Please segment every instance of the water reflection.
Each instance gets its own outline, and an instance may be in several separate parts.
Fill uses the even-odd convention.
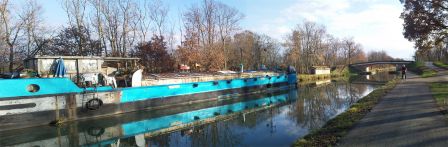
[[[308,85],[302,86],[300,87],[299,98],[290,112],[289,116],[295,118],[296,122],[305,128],[314,129],[321,127],[324,123],[338,114],[344,111],[352,104],[365,95],[369,93],[373,90],[375,86],[360,84],[353,84],[346,82],[334,82],[324,86],[316,86],[316,87]]]
[[[397,77],[399,75],[395,74],[392,74],[388,72],[381,72],[372,75],[360,76],[353,76],[349,79],[351,83],[356,84],[383,84],[392,79]]]
[[[297,100],[284,105],[249,114],[230,120],[217,122],[200,126],[177,132],[173,132],[162,136],[149,137],[146,143],[150,146],[288,146],[298,138],[308,134],[309,131],[321,127],[325,122],[346,110],[352,104],[373,90],[377,85],[353,84],[344,81],[340,82],[334,82],[323,85],[318,85],[312,84],[299,87],[298,96]]]
[[[288,146],[297,139],[307,134],[311,130],[319,128],[330,119],[343,112],[352,104],[379,86],[377,82],[386,81],[394,76],[377,74],[369,77],[369,79],[376,79],[376,81],[369,80],[364,77],[358,77],[345,81],[325,81],[300,86],[296,89],[285,89],[272,92],[254,94],[227,100],[208,102],[194,105],[161,110],[145,111],[92,120],[69,123],[60,127],[45,126],[5,132],[0,132],[0,146]],[[216,122],[215,118],[220,118]]]

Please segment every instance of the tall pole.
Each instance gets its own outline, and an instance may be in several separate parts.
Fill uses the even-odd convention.
[[[240,65],[241,71],[239,72],[243,73],[244,69],[243,68],[243,52],[241,47],[240,50]]]
[[[79,64],[79,59],[77,59],[75,60],[76,74],[77,78],[76,81],[77,79],[77,84],[80,85],[80,79]]]

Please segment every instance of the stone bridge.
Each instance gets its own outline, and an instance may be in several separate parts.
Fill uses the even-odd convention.
[[[400,65],[413,63],[415,61],[408,61],[402,60],[404,61],[376,61],[362,62],[350,64],[349,66],[352,67],[362,70],[366,72],[370,72],[370,66],[372,65],[389,64],[398,66]],[[365,67],[364,69],[362,68]]]

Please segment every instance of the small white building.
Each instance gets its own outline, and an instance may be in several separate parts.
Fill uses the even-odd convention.
[[[311,70],[311,74],[320,75],[325,74],[329,74],[331,73],[331,69],[329,67],[325,66],[313,66]]]

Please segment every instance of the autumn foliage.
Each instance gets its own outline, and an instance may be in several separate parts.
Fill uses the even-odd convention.
[[[144,67],[144,71],[148,73],[173,72],[174,68],[174,62],[173,58],[167,51],[166,43],[163,36],[160,36],[154,35],[151,39],[150,41],[139,44],[136,48],[136,53],[135,55],[141,59],[140,62]]]

